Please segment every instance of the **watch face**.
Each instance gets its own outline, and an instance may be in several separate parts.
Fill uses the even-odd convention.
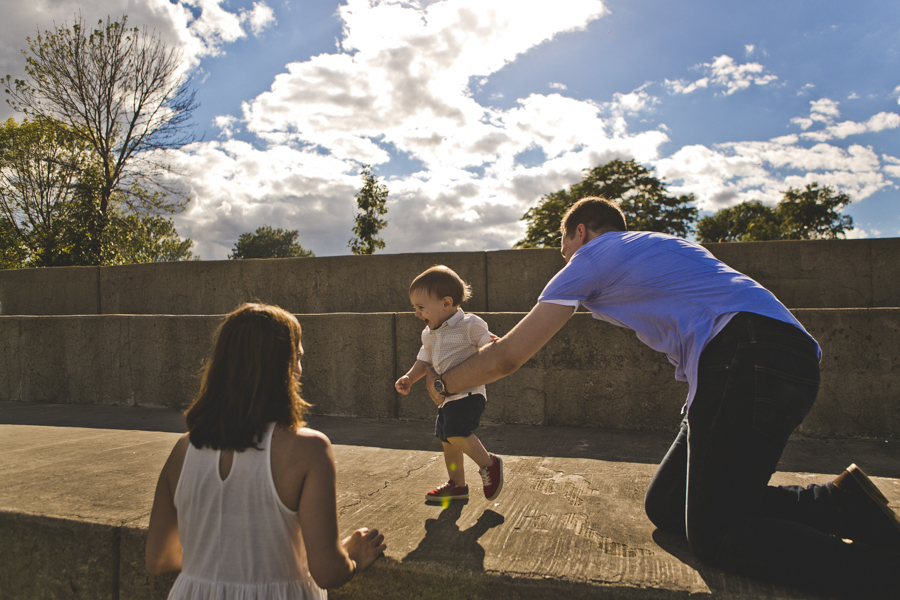
[[[437,379],[434,383],[434,387],[436,392],[441,393],[443,393],[445,388],[444,384],[441,379]]]

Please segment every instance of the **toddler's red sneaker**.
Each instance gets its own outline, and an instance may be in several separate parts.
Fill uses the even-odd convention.
[[[497,455],[491,455],[494,463],[490,466],[482,468],[479,471],[484,484],[483,488],[486,499],[492,500],[499,496],[503,485],[503,475],[502,460]]]
[[[440,486],[430,491],[426,495],[426,501],[439,503],[448,500],[461,500],[468,499],[468,486],[457,486],[451,479]]]

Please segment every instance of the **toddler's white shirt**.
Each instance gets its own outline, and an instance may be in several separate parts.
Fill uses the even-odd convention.
[[[421,335],[422,345],[416,359],[431,364],[439,375],[456,366],[475,353],[478,349],[491,342],[491,337],[486,322],[478,316],[465,313],[461,308],[434,331],[426,326]],[[486,388],[482,385],[455,393],[447,398],[445,402],[455,400],[473,394],[483,394],[486,398]]]

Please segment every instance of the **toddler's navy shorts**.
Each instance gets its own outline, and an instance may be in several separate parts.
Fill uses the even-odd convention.
[[[439,409],[435,424],[435,436],[443,442],[447,442],[449,437],[468,437],[480,426],[480,418],[485,409],[486,399],[482,394],[469,394],[468,396],[447,402]]]

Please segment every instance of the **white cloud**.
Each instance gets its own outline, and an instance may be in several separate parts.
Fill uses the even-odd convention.
[[[685,80],[665,80],[664,85],[674,93],[679,94],[686,94],[691,93],[701,88],[707,88],[709,84],[709,78],[702,78],[693,82],[688,82]]]
[[[810,102],[811,108],[810,113],[812,120],[820,121],[831,124],[835,118],[840,117],[840,112],[838,108],[839,103],[830,99],[824,98]]]
[[[347,164],[334,158],[281,146],[261,151],[244,142],[230,140],[223,142],[195,143],[173,154],[177,166],[190,174],[179,179],[193,198],[185,212],[174,217],[180,235],[195,239],[197,253],[207,259],[225,257],[241,233],[252,231],[263,225],[281,226],[285,223],[301,232],[301,243],[307,248],[333,247],[333,231],[352,221],[355,210],[354,195],[361,185],[355,172],[347,172]],[[348,227],[347,240],[352,235]]]
[[[827,131],[834,138],[854,129],[840,122],[838,103],[826,98],[810,102],[810,115],[791,120],[804,131],[766,141],[685,147],[664,158],[659,150],[668,140],[665,124],[636,133],[628,120],[655,107],[660,100],[648,93],[649,84],[601,103],[565,97],[563,84],[547,84],[559,93],[531,94],[504,110],[477,104],[469,88],[471,80],[485,86],[492,74],[530,48],[603,15],[602,4],[583,2],[566,5],[573,12],[553,15],[553,27],[547,27],[553,9],[540,3],[516,3],[516,20],[474,1],[434,3],[423,9],[396,1],[351,0],[340,12],[345,24],[338,51],[291,64],[274,80],[270,90],[246,102],[241,119],[248,129],[273,145],[268,151],[228,142],[194,150],[198,164],[208,161],[228,168],[199,168],[192,188],[209,204],[181,218],[184,227],[221,231],[220,240],[235,240],[239,223],[248,231],[276,215],[292,228],[315,221],[319,232],[302,230],[301,237],[320,255],[346,253],[360,161],[385,166],[395,151],[421,163],[421,172],[384,179],[390,190],[388,226],[382,233],[390,253],[508,247],[525,233],[520,217],[541,196],[580,181],[585,167],[633,157],[667,179],[672,193],[694,193],[701,209],[716,209],[752,198],[775,204],[789,186],[800,187],[813,181],[834,186],[859,200],[891,185],[891,168],[868,148],[856,144],[845,149],[802,136]],[[670,92],[684,94],[711,86],[727,96],[754,85],[767,86],[777,79],[757,63],[738,64],[726,55],[699,66],[705,76],[694,81],[665,81]],[[290,167],[310,162],[327,164],[332,174],[315,180],[289,173]],[[889,112],[863,123],[868,131],[895,126]],[[544,153],[540,164],[528,167],[516,162],[518,154],[528,151]],[[239,179],[270,182],[248,190],[233,184]],[[269,162],[268,153],[280,151],[285,157]],[[513,40],[509,46],[495,44],[497,39]],[[252,169],[266,169],[263,178]]]
[[[881,190],[893,186],[889,178],[894,176],[871,149],[858,145],[851,145],[847,150],[824,143],[805,148],[797,136],[785,136],[768,141],[727,143],[710,148],[703,146],[686,146],[668,157],[654,162],[658,173],[670,182],[670,191],[681,194],[695,193],[700,210],[716,210],[748,200],[758,200],[772,204],[778,203],[787,187],[800,188],[811,182],[832,186],[850,195],[854,201],[862,200]]]
[[[628,94],[615,93],[613,96],[613,102],[609,105],[615,113],[620,114],[628,113],[633,114],[646,110],[658,102],[657,98],[650,95],[642,89],[638,89]]]
[[[806,130],[810,128],[814,123],[813,119],[804,117],[795,117],[790,120],[791,123],[799,125],[801,129]]]
[[[700,88],[706,88],[712,86],[724,88],[723,95],[730,95],[738,91],[746,89],[753,85],[767,85],[778,79],[775,75],[764,73],[765,69],[760,63],[751,63],[737,64],[730,56],[722,55],[714,58],[712,62],[697,64],[694,68],[706,73],[706,76],[692,82],[683,79],[672,81],[666,79],[665,84],[671,92],[678,94],[688,94]]]
[[[883,170],[891,176],[895,178],[900,179],[900,158],[893,157],[885,154],[886,155],[882,155],[882,160],[886,163]]]
[[[197,66],[203,57],[220,55],[224,46],[246,36],[245,25],[257,33],[274,23],[274,13],[264,1],[254,3],[253,9],[236,14],[227,10],[226,0],[181,0],[180,4],[166,0],[55,0],[51,2],[17,2],[14,10],[4,10],[0,26],[0,73],[20,78],[24,76],[24,59],[19,50],[27,47],[26,37],[59,26],[71,24],[74,15],[81,14],[87,23],[96,23],[109,17],[115,20],[127,14],[129,26],[144,27],[155,33],[171,47],[182,51],[185,59],[182,69],[185,73]],[[13,111],[3,102],[0,106],[0,121],[9,118]]]
[[[423,172],[385,179],[390,191],[389,225],[382,233],[392,252],[417,251],[425,247],[446,249],[508,247],[523,235],[521,216],[539,196],[579,181],[584,167],[614,158],[656,159],[667,136],[659,130],[631,133],[622,115],[647,109],[656,100],[640,89],[602,105],[553,93],[528,95],[506,110],[478,105],[468,88],[471,80],[484,80],[521,54],[563,32],[578,29],[606,13],[601,1],[577,0],[549,5],[506,0],[486,4],[475,0],[433,3],[422,9],[407,2],[351,0],[338,11],[345,24],[338,51],[291,64],[275,78],[269,90],[244,103],[241,119],[247,130],[290,155],[292,161],[307,161],[324,154],[345,186],[355,185],[359,163],[384,165],[395,151],[421,163]],[[186,231],[207,227],[211,218],[232,225],[218,227],[233,233],[236,215],[251,222],[265,212],[258,205],[273,203],[274,195],[247,191],[237,194],[232,173],[239,164],[265,164],[267,152],[230,142],[195,145],[186,161],[196,174],[190,183],[195,195],[220,199],[203,203],[178,219]],[[320,183],[312,196],[345,206],[345,223],[352,223],[354,189],[341,186],[344,196]],[[318,254],[345,253],[346,240],[331,238],[309,244]],[[516,156],[529,149],[542,151],[547,160],[532,168],[517,164]],[[218,121],[226,136],[239,125],[233,118]],[[208,159],[216,168],[200,167]],[[562,92],[566,87],[558,84],[550,86]],[[272,173],[272,181],[286,178]],[[208,203],[221,205],[214,211]]]
[[[337,12],[344,25],[336,50],[287,65],[265,92],[245,101],[240,115],[219,115],[214,121],[222,132],[217,140],[197,143],[171,154],[177,165],[191,173],[179,180],[193,198],[186,212],[175,217],[179,233],[195,240],[197,252],[206,259],[224,259],[239,234],[267,224],[300,231],[300,242],[320,255],[346,254],[363,161],[390,173],[397,154],[421,169],[383,178],[390,190],[388,226],[382,233],[390,252],[507,248],[525,233],[521,217],[541,196],[580,181],[584,169],[617,158],[638,160],[666,178],[671,193],[695,193],[700,208],[719,208],[752,198],[775,203],[788,186],[800,187],[812,181],[834,186],[860,200],[900,180],[900,161],[858,144],[835,143],[857,133],[882,131],[899,127],[898,115],[883,111],[859,123],[841,120],[838,102],[825,98],[810,102],[810,113],[790,120],[800,131],[768,140],[685,146],[663,157],[669,126],[652,122],[662,101],[648,92],[651,84],[606,98],[589,100],[568,97],[563,83],[544,83],[551,93],[534,93],[496,107],[481,105],[469,85],[486,86],[494,74],[523,54],[565,32],[581,29],[607,12],[600,0],[563,0],[554,3],[466,0],[349,0]],[[194,66],[251,33],[257,35],[275,25],[275,12],[263,2],[233,13],[222,0],[189,0],[178,5],[165,0],[86,0],[83,9],[115,13],[116,1],[138,24],[149,23],[185,50]],[[754,86],[772,85],[778,79],[757,62],[739,63],[723,54],[697,66],[700,78],[665,80],[664,86],[675,95],[710,89],[727,96]],[[0,33],[9,35],[23,29],[21,20],[0,24]],[[62,0],[58,21],[71,17],[75,1]],[[243,132],[256,135],[255,146],[233,138]],[[747,56],[765,56],[757,47],[746,46]],[[521,165],[521,155],[541,157]]]
[[[752,55],[754,53],[755,47],[753,44],[749,44],[745,45],[745,55],[748,57]]]
[[[839,102],[824,98],[811,102],[810,118],[802,117],[791,118],[791,123],[799,125],[805,132],[800,135],[806,139],[822,142],[837,138],[841,140],[850,136],[900,127],[900,115],[883,111],[872,116],[867,121],[862,123],[850,121],[836,122],[836,118],[840,117]],[[808,131],[817,122],[826,125],[823,129]]]
[[[219,128],[221,132],[219,137],[231,138],[234,136],[236,124],[238,121],[236,117],[228,115],[215,116],[214,124]]]
[[[758,63],[747,63],[739,65],[730,57],[725,54],[714,58],[713,62],[699,65],[699,67],[709,72],[711,82],[725,88],[724,95],[731,95],[737,91],[745,89],[753,85],[767,85],[777,79],[776,75],[764,74],[764,67]]]
[[[266,29],[276,24],[276,19],[273,10],[263,1],[259,2],[254,2],[253,7],[250,11],[242,11],[240,15],[241,21],[245,21],[250,24],[251,29],[254,35],[259,35]]]
[[[865,239],[870,237],[868,232],[863,229],[855,227],[846,233],[845,238],[848,239]],[[876,231],[873,232],[876,237],[880,237],[880,232]]]

